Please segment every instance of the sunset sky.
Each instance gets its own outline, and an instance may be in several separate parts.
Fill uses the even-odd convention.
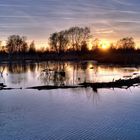
[[[134,37],[138,46],[140,43],[140,0],[0,0],[0,40],[5,40],[9,35],[16,34],[23,35],[27,36],[29,40],[35,40],[37,44],[42,44],[40,45],[46,44],[49,36],[52,32],[63,30],[61,29],[66,29],[72,26],[86,26],[90,27],[92,32],[93,36],[101,39],[105,39],[111,41],[117,40],[123,37],[130,36]]]

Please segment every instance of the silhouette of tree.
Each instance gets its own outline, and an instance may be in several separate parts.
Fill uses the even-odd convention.
[[[86,43],[87,43],[87,42],[91,35],[90,34],[90,29],[87,27],[83,28],[77,27],[72,27],[67,31],[68,33],[69,41],[70,45],[73,49],[74,50],[78,51],[81,50],[81,46]]]
[[[69,42],[67,34],[67,31],[61,31],[60,33],[59,31],[58,39],[58,43],[60,52],[64,52],[67,48],[68,42]]]
[[[24,51],[28,50],[27,49],[26,37],[22,36],[22,37],[18,35],[11,35],[10,37],[9,35],[7,42],[6,41],[6,46],[8,53],[12,54],[13,53],[18,53]]]
[[[135,43],[133,38],[131,37],[127,37],[120,39],[117,43],[117,49],[130,50],[135,50]]]
[[[51,35],[49,39],[50,47],[51,45],[52,49],[58,53],[63,52],[66,50],[68,44],[68,40],[67,33],[66,31],[62,31],[60,32],[56,33],[58,32],[51,34]]]
[[[19,54],[23,53],[24,51],[25,53],[28,47],[27,43],[26,42],[26,37],[17,35],[11,35],[10,37],[9,35],[7,42],[6,41],[6,46],[5,46],[7,51],[9,55],[9,62],[12,63],[13,54],[16,54],[16,56]],[[22,58],[23,60],[23,57]]]
[[[95,49],[95,50],[99,48],[99,46],[100,40],[97,38],[96,37],[93,41],[93,49]]]
[[[0,53],[4,53],[5,52],[5,48],[2,44],[2,41],[0,41]]]
[[[24,42],[20,49],[21,54],[22,53],[26,53],[28,49],[28,44],[25,42]]]
[[[59,53],[58,42],[58,33],[57,32],[52,34],[51,33],[49,40],[50,45],[52,49],[53,50],[57,52],[58,53]]]
[[[29,53],[35,53],[36,51],[36,47],[34,42],[33,40],[29,46]]]
[[[88,47],[86,42],[82,42],[81,47],[81,52],[86,53],[84,52],[88,52]]]
[[[54,51],[58,53],[61,52],[67,51],[69,48],[73,48],[74,51],[81,51],[81,49],[83,46],[87,46],[88,39],[90,38],[90,29],[87,27],[83,28],[77,27],[72,27],[72,28],[60,32],[56,32],[50,35],[49,41],[50,45]]]

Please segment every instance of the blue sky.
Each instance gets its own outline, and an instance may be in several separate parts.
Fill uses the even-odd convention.
[[[134,37],[137,43],[140,44],[140,0],[0,0],[0,40],[4,40],[10,35],[14,34],[18,34],[27,36],[29,40],[35,40],[39,44],[46,44],[50,33],[64,29],[66,29],[72,26],[86,26],[90,27],[92,32],[93,36],[101,39],[105,39],[113,41],[126,36],[130,36]]]

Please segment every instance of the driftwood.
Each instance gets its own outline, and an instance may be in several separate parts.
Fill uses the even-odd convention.
[[[47,90],[58,89],[62,89],[75,88],[82,87],[80,86],[57,86],[45,85],[46,86],[41,86],[29,87],[26,89],[34,89],[43,90]]]
[[[32,89],[45,90],[60,89],[76,88],[80,88],[78,87],[85,88],[89,87],[93,88],[94,91],[97,92],[97,89],[102,88],[128,88],[132,86],[138,86],[140,83],[140,76],[138,76],[134,78],[124,79],[120,79],[115,81],[109,82],[93,83],[87,83],[85,82],[80,84],[76,86],[52,86],[48,85],[42,86],[29,87],[26,89]]]
[[[2,83],[0,83],[0,90],[4,89],[4,88],[7,86]]]
[[[7,86],[2,83],[0,83],[0,90],[8,90],[19,89],[23,89],[21,88],[7,88]]]
[[[101,82],[97,83],[83,83],[79,84],[80,86],[85,87],[90,87],[94,89],[92,90],[96,90],[95,91],[100,88],[126,88],[126,89],[132,86],[138,86],[140,83],[140,76],[138,76],[134,78],[124,79],[120,79],[115,81],[109,82],[105,82],[99,83]]]
[[[126,89],[132,86],[139,86],[140,84],[140,76],[138,76],[134,78],[124,79],[120,79],[115,81],[109,82],[105,82],[89,83],[85,82],[78,85],[72,86],[64,86],[66,85],[58,86],[49,85],[41,86],[29,87],[26,89],[30,89],[45,90],[60,89],[79,88],[84,88],[91,87],[96,93],[97,91],[97,89],[104,88],[126,88]],[[14,88],[7,88],[5,87],[7,86],[2,83],[0,83],[0,90],[9,90],[16,89]],[[15,88],[17,89],[21,89],[23,88]]]

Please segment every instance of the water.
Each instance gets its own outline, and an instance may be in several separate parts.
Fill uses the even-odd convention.
[[[36,90],[29,90],[25,87],[40,85],[76,85],[84,81],[88,81],[92,82],[97,81],[111,81],[114,79],[119,79],[125,76],[132,76],[139,72],[139,68],[101,65],[97,65],[92,62],[76,63],[71,62],[63,63],[48,62],[48,63],[21,65],[14,65],[11,67],[6,64],[1,66],[1,71],[4,70],[1,76],[1,82],[3,82],[9,87],[22,87],[23,89],[0,91],[0,140],[71,140],[91,140],[95,139],[100,140],[109,139],[113,140],[124,139],[128,140],[135,139],[139,139],[140,135],[140,120],[139,122],[140,115],[139,111],[140,101],[140,96],[139,87],[132,87],[128,89],[99,89],[97,93],[96,93],[90,88],[65,89],[51,90],[47,91],[47,90],[40,91]],[[66,71],[64,75],[58,72]]]
[[[109,65],[98,65],[93,62],[94,61],[85,62],[46,62],[38,64],[32,64],[34,63],[28,64],[14,64],[12,65],[4,64],[0,66],[0,71],[2,74],[0,78],[0,82],[5,83],[8,87],[19,88],[19,87],[26,88],[31,86],[52,85],[58,85],[56,86],[65,85],[78,85],[79,83],[86,82],[107,82],[115,80],[122,78],[132,77],[139,74],[140,72],[140,67],[124,67]]]

